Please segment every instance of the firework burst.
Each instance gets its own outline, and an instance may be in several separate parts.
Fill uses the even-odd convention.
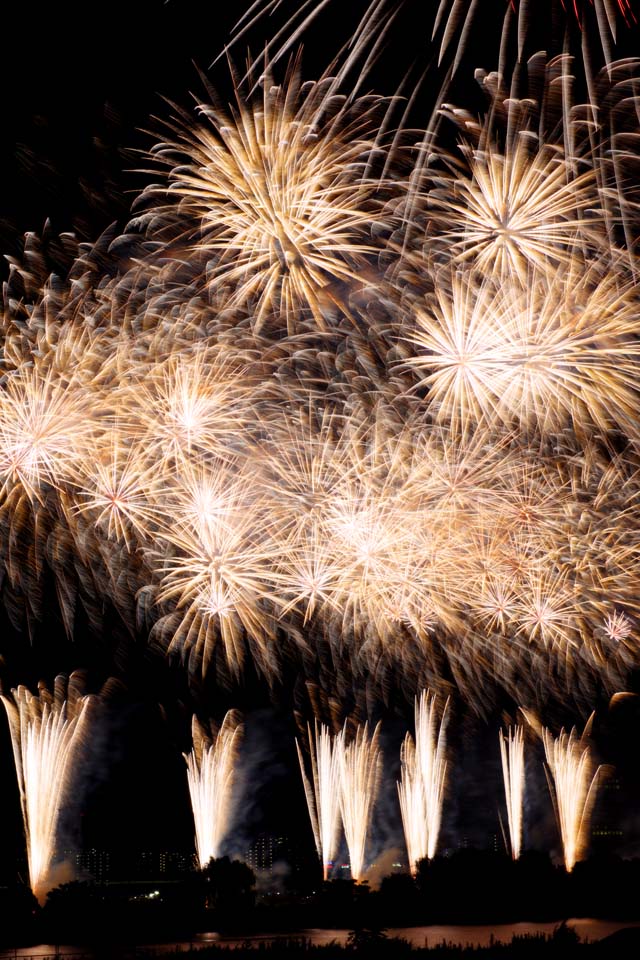
[[[236,677],[249,654],[270,682],[292,658],[310,680],[331,662],[335,689],[343,692],[354,678],[384,684],[388,672],[400,672],[407,689],[448,693],[452,682],[480,709],[488,686],[537,697],[541,688],[585,703],[599,685],[617,690],[638,660],[640,341],[637,274],[637,64],[626,60],[573,85],[568,56],[535,55],[512,76],[513,30],[530,28],[531,3],[506,4],[501,62],[477,73],[489,106],[481,117],[473,103],[457,105],[449,86],[422,130],[409,130],[418,98],[364,96],[347,82],[361,55],[390,37],[366,3],[354,44],[315,83],[303,83],[300,59],[276,78],[277,63],[232,78],[232,106],[216,95],[193,116],[177,109],[150,161],[164,176],[145,192],[138,215],[121,238],[109,231],[92,246],[60,241],[74,261],[66,274],[52,276],[44,244],[27,237],[24,264],[12,260],[2,316],[4,375],[0,383],[0,535],[4,602],[17,629],[41,620],[51,574],[70,635],[81,603],[97,633],[108,609],[116,609],[131,633],[152,634],[196,670]],[[464,53],[481,5],[443,2],[432,17],[436,46],[448,59],[456,42]],[[623,22],[627,7],[600,2],[564,12],[590,39],[594,13]],[[421,803],[415,770],[430,735],[404,748],[406,810]],[[323,863],[332,846],[317,813]],[[428,856],[429,840],[411,845]]]
[[[223,290],[228,307],[250,307],[256,332],[270,321],[294,331],[305,315],[311,315],[321,330],[326,328],[324,305],[330,303],[329,287],[356,282],[377,251],[369,239],[370,221],[381,215],[380,182],[366,172],[378,148],[375,119],[376,101],[365,100],[349,105],[331,94],[331,80],[302,86],[295,63],[280,87],[267,74],[261,78],[262,100],[252,105],[238,90],[236,106],[228,114],[216,106],[201,106],[198,126],[185,114],[172,128],[175,140],[157,146],[153,157],[168,168],[168,186],[147,191],[147,196],[167,200],[142,218],[155,234],[168,219],[181,229],[179,240],[190,247],[192,256],[206,264],[206,284],[212,291]]]
[[[532,266],[544,270],[555,265],[571,263],[572,258],[587,242],[596,243],[598,226],[602,223],[595,172],[591,170],[575,175],[573,161],[566,159],[560,146],[546,144],[537,152],[532,152],[531,141],[538,139],[522,130],[513,145],[505,154],[492,145],[473,151],[468,161],[468,176],[458,170],[446,185],[432,190],[429,195],[429,206],[442,211],[442,221],[437,233],[455,263],[469,263],[482,274],[504,279],[517,276],[526,286]]]
[[[455,273],[450,282],[437,290],[431,309],[416,313],[416,332],[411,339],[420,352],[407,362],[424,376],[419,381],[420,388],[426,387],[439,419],[451,423],[453,429],[471,430],[472,426],[496,423],[526,431],[535,426],[543,433],[558,433],[568,422],[579,437],[590,422],[605,434],[616,429],[633,434],[635,412],[638,408],[637,381],[640,357],[637,344],[636,286],[613,273],[602,275],[599,264],[587,269],[572,260],[568,270],[547,270],[531,274],[526,292],[518,284],[497,286],[494,281],[479,281],[473,272]]]

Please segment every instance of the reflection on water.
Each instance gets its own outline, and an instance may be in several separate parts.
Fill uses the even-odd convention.
[[[494,925],[434,925],[418,927],[387,928],[387,936],[405,939],[415,946],[434,946],[443,942],[460,945],[487,946],[491,941],[510,942],[514,936],[552,934],[559,922],[521,922],[517,923]],[[137,945],[137,950],[160,953],[201,948],[210,945],[237,946],[248,943],[256,944],[286,939],[303,939],[318,945],[334,942],[345,944],[349,931],[345,929],[310,928],[284,933],[253,933],[245,935],[223,935],[215,932],[197,933],[189,940]],[[75,944],[54,945],[40,944],[32,946],[0,951],[0,960],[19,958],[87,957],[93,957],[97,952],[94,946]],[[568,926],[576,930],[581,940],[598,940],[626,927],[640,927],[640,922],[623,922],[581,918],[567,920]]]

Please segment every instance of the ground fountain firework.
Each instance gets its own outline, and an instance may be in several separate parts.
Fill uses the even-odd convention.
[[[338,850],[341,823],[340,818],[340,762],[339,755],[341,743],[331,733],[327,725],[315,723],[314,735],[308,726],[308,740],[311,763],[311,778],[307,775],[303,753],[297,741],[296,745],[302,778],[317,851],[323,870],[323,879],[327,880]]]
[[[239,745],[243,727],[237,712],[229,711],[225,716],[219,728],[209,733],[194,716],[192,723],[193,746],[189,754],[184,755],[187,766],[187,777],[195,828],[196,852],[200,868],[205,869],[212,858],[218,858],[221,854],[221,846],[230,829],[234,806],[238,794],[234,791]]]
[[[82,695],[83,679],[78,673],[68,679],[62,676],[56,678],[52,693],[42,683],[36,696],[23,686],[13,690],[11,697],[2,697],[9,721],[26,841],[30,887],[41,904],[51,887],[56,885],[52,875],[58,839],[58,830],[62,809],[68,804],[77,772],[77,766],[89,734],[91,710],[97,698]]]
[[[382,769],[382,758],[379,746],[380,723],[370,735],[367,725],[357,727],[353,738],[349,740],[346,725],[337,742],[340,777],[340,809],[349,856],[351,876],[356,882],[364,880],[366,843],[380,784]]]
[[[572,871],[577,861],[583,857],[587,847],[590,816],[602,770],[595,769],[590,746],[588,742],[590,727],[589,722],[580,738],[574,728],[568,733],[563,729],[555,739],[548,729],[543,728],[542,735],[546,758],[546,772],[562,843],[565,866],[568,872]]]
[[[398,789],[403,826],[411,871],[415,872],[417,862],[424,858],[432,859],[436,853],[441,823],[448,764],[446,756],[446,736],[448,700],[440,713],[436,696],[424,690],[415,703],[415,741],[408,732],[401,749],[401,778]]]
[[[503,731],[499,731],[499,738],[509,837],[509,849],[513,860],[519,859],[522,845],[523,823],[523,812],[525,785],[524,730],[522,726],[509,727],[506,735]]]

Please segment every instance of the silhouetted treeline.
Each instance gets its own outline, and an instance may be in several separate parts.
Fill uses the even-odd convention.
[[[571,917],[595,917],[613,919],[640,919],[640,859],[626,860],[612,856],[600,856],[578,863],[571,875],[561,866],[554,866],[547,854],[527,851],[517,863],[504,855],[468,849],[420,863],[415,879],[404,873],[384,878],[378,891],[371,891],[364,885],[357,886],[346,880],[337,880],[321,886],[316,895],[302,903],[292,902],[291,919],[297,916],[298,926],[352,927],[357,922],[368,923],[372,918],[386,926],[421,925],[431,923],[497,923],[524,920],[553,921]],[[287,903],[282,903],[279,911],[284,912]]]
[[[382,881],[379,897],[386,924],[401,925],[414,922],[506,922],[520,920],[558,920],[564,917],[597,917],[615,919],[640,919],[640,859],[624,860],[616,856],[600,855],[578,863],[569,875],[562,866],[554,866],[546,853],[526,852],[515,862],[505,855],[468,849],[447,857],[438,857],[420,862],[415,880],[403,875],[389,876]]]
[[[94,943],[129,939],[140,942],[157,942],[171,938],[189,940],[196,932],[216,930],[243,936],[256,931],[293,933],[315,927],[366,930],[438,923],[458,924],[469,923],[492,924],[522,921],[558,921],[575,916],[620,920],[640,920],[640,860],[623,860],[616,857],[594,857],[577,865],[571,874],[552,863],[546,854],[527,853],[516,863],[501,854],[462,850],[451,856],[420,862],[415,879],[403,873],[384,878],[378,891],[342,878],[296,891],[282,884],[278,890],[257,897],[253,872],[243,863],[223,858],[212,860],[208,867],[173,881],[92,883],[75,881],[52,890],[41,908],[27,890],[21,887],[0,889],[0,942],[6,945],[34,942]]]
[[[539,935],[515,935],[509,943],[494,942],[485,947],[461,946],[444,943],[421,947],[413,946],[406,940],[386,936],[383,930],[358,929],[352,932],[345,947],[335,943],[315,945],[303,940],[280,940],[275,942],[236,946],[215,946],[166,954],[154,953],[155,957],[179,957],[183,960],[216,960],[230,956],[235,960],[255,960],[272,957],[281,960],[295,960],[299,958],[316,957],[320,960],[346,960],[350,957],[361,957],[370,960],[394,960],[403,958],[437,960],[463,960],[471,957],[478,960],[564,960],[635,960],[640,954],[640,929],[625,929],[598,942],[581,942],[575,931],[561,923],[551,936]]]

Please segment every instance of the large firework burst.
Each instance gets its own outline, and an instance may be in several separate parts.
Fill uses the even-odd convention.
[[[328,663],[341,684],[401,672],[408,689],[459,690],[477,704],[494,683],[522,702],[535,701],[542,677],[560,697],[588,698],[598,683],[614,688],[637,662],[639,347],[635,194],[626,190],[637,162],[637,64],[611,62],[601,76],[589,68],[584,104],[572,90],[568,57],[535,56],[519,73],[478,72],[489,106],[481,118],[447,99],[417,132],[391,125],[413,107],[347,87],[348,71],[379,34],[366,4],[355,46],[316,82],[304,84],[299,59],[276,82],[277,65],[233,75],[233,104],[225,107],[215,96],[193,114],[178,109],[150,159],[164,178],[144,192],[137,216],[117,243],[111,233],[76,252],[67,277],[50,276],[34,237],[27,240],[24,264],[13,262],[4,300],[4,375],[0,388],[0,516],[5,604],[19,627],[42,614],[42,580],[51,569],[69,632],[80,600],[97,628],[107,601],[134,631],[151,632],[200,672],[212,666],[236,675],[249,654],[270,681],[290,656],[313,676]],[[457,38],[463,54],[481,4],[441,3],[433,21],[438,47],[445,55]],[[611,38],[631,9],[602,2],[565,10],[566,20],[587,30],[592,12],[601,14],[597,36]],[[505,5],[506,43],[517,25],[525,28],[531,4]]]

